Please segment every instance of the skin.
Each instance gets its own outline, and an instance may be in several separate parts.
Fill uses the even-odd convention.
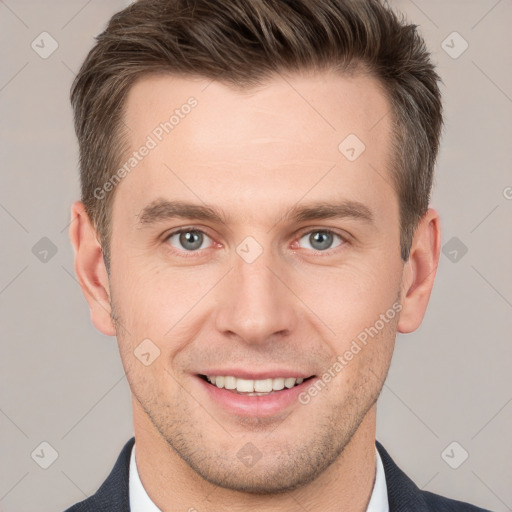
[[[346,75],[318,72],[273,77],[257,88],[241,91],[210,80],[168,76],[143,77],[131,88],[124,111],[131,151],[139,147],[156,126],[194,95],[199,105],[116,186],[112,212],[111,275],[107,275],[96,233],[79,200],[73,204],[70,235],[75,251],[75,270],[90,307],[91,318],[98,331],[116,337],[132,395],[137,465],[141,480],[150,497],[161,510],[292,511],[301,506],[310,511],[366,510],[375,479],[376,403],[391,361],[396,333],[412,332],[421,324],[431,292],[441,248],[439,214],[430,208],[416,230],[408,263],[401,261],[398,200],[388,170],[391,124],[388,102],[376,80],[364,74]],[[250,418],[227,412],[210,398],[195,375],[203,368],[292,369],[308,375],[321,375],[364,329],[370,327],[399,299],[403,309],[307,405],[295,404],[274,416]],[[222,209],[227,217],[225,223],[175,218],[144,227],[137,225],[142,208],[159,198],[192,202]],[[359,200],[373,213],[373,224],[352,218],[321,219],[297,223],[283,220],[288,209],[314,201]],[[179,236],[167,238],[172,229],[191,227],[206,233],[202,247],[194,252],[179,244]],[[366,150],[352,163],[337,148],[351,132],[364,142]],[[251,264],[240,257],[235,248],[249,235],[263,247],[263,253]],[[147,337],[160,349],[160,356],[146,367],[134,355],[134,350]],[[327,229],[335,231],[331,248],[315,251],[308,234]],[[263,455],[253,467],[247,467],[236,457],[239,450],[250,441]]]

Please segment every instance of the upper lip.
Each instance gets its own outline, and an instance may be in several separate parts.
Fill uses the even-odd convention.
[[[286,369],[280,369],[260,371],[252,371],[245,369],[211,369],[199,372],[200,375],[211,376],[231,376],[242,379],[251,380],[262,380],[272,378],[301,378],[305,379],[314,375],[313,373],[305,373],[301,371]]]

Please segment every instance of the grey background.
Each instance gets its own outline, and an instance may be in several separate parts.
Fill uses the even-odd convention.
[[[0,220],[2,233],[0,277],[1,350],[0,365],[0,511],[58,511],[94,493],[110,471],[125,441],[133,435],[130,393],[114,339],[97,332],[90,321],[88,307],[73,273],[73,253],[67,231],[72,201],[79,197],[76,144],[68,98],[70,84],[84,57],[110,16],[129,2],[124,1],[0,0],[0,47],[5,49],[0,73],[1,185],[0,192]],[[420,330],[407,336],[399,335],[390,373],[379,402],[378,438],[419,487],[499,511],[512,510],[512,391],[510,370],[512,359],[512,199],[512,133],[511,0],[445,1],[396,0],[391,2],[421,28],[443,80],[446,123],[432,204],[442,216],[444,248],[428,312]],[[44,30],[58,42],[57,50],[44,60],[30,46]],[[46,440],[59,456],[47,470],[37,464],[45,457],[30,456]],[[446,38],[455,30],[470,44],[467,50],[455,59],[464,42],[457,36]],[[448,466],[460,463],[465,449],[470,457],[455,470]],[[49,243],[43,237],[50,239],[57,252],[44,255]],[[47,461],[51,450],[44,450]]]

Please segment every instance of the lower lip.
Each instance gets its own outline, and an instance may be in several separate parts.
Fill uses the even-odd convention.
[[[197,378],[212,400],[216,402],[228,412],[233,414],[250,417],[269,417],[281,412],[287,408],[298,402],[298,397],[304,390],[308,388],[315,379],[311,378],[304,382],[289,389],[285,388],[280,391],[275,391],[267,395],[255,396],[247,396],[223,389],[209,383],[197,375]]]

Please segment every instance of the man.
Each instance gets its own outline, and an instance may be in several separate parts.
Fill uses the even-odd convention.
[[[134,437],[127,442],[110,476],[95,495],[67,510],[74,511],[223,511],[472,511],[481,509],[419,490],[375,440],[377,400],[389,368],[397,332],[413,332],[422,322],[434,281],[440,250],[440,220],[428,202],[443,121],[438,77],[418,33],[377,0],[141,0],[115,15],[89,54],[73,85],[72,100],[80,149],[82,200],[73,205],[70,235],[75,251],[75,270],[90,307],[92,322],[102,333],[116,337],[133,399]]]

